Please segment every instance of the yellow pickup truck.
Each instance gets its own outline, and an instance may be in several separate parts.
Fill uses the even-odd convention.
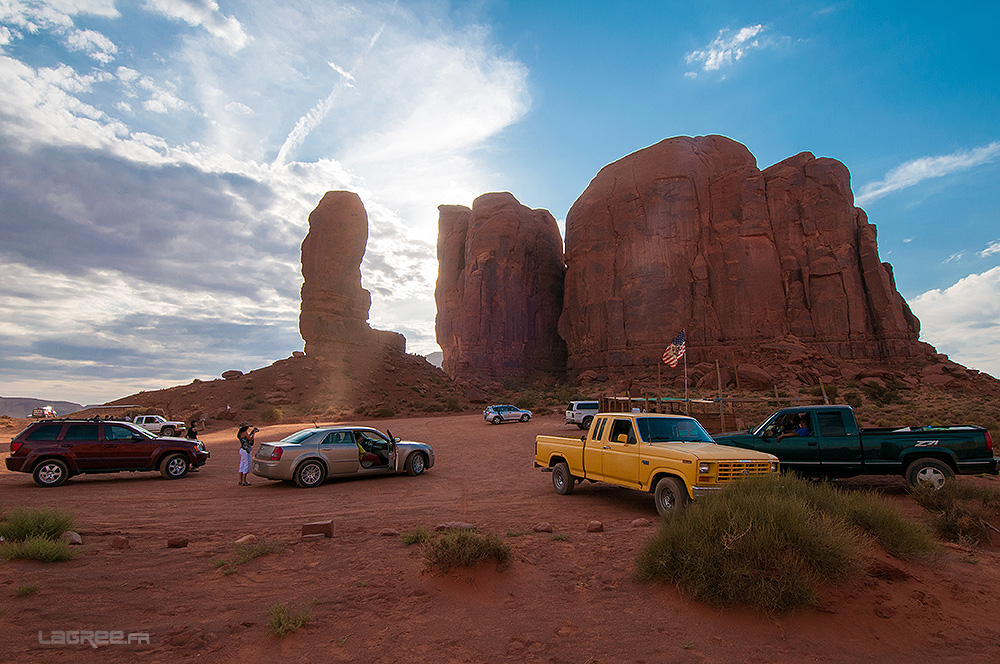
[[[598,413],[587,433],[581,437],[540,435],[535,438],[535,466],[552,473],[552,484],[558,494],[569,495],[580,480],[601,481],[628,488],[648,491],[654,494],[657,511],[663,515],[710,491],[720,489],[728,483],[748,476],[779,474],[779,460],[772,454],[717,445],[696,419],[678,415],[626,413]]]

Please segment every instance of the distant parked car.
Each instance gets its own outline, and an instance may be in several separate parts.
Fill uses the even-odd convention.
[[[182,434],[185,430],[185,423],[177,421],[169,421],[159,415],[141,415],[135,417],[133,422],[151,432],[164,436],[173,436]]]
[[[55,417],[57,413],[51,406],[43,406],[41,407],[37,407],[32,410],[31,417],[36,419],[47,418]]]
[[[575,424],[581,429],[589,429],[592,422],[599,409],[599,401],[571,401],[568,406],[565,415],[565,424]]]
[[[531,411],[518,408],[511,405],[493,405],[486,408],[483,413],[485,421],[495,424],[500,424],[506,421],[514,421],[527,422],[531,419],[532,415]]]
[[[190,468],[203,466],[210,456],[202,442],[175,438],[157,437],[145,429],[126,422],[70,419],[34,422],[12,439],[9,456],[4,460],[9,471],[32,473],[35,483],[44,487],[59,486],[75,474],[158,470],[165,479],[178,479],[187,474]]]
[[[388,474],[405,472],[412,476],[420,475],[435,464],[432,447],[424,443],[401,440],[372,428],[337,426],[305,429],[292,434],[278,442],[261,444],[253,458],[252,473],[266,479],[293,481],[301,487],[309,488],[319,486],[329,477]]]

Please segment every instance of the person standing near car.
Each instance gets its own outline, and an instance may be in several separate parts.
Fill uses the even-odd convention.
[[[260,430],[255,427],[251,429],[249,422],[242,422],[237,435],[240,445],[239,480],[238,485],[243,486],[248,486],[251,484],[246,479],[250,469],[250,463],[251,453],[254,442],[255,433]]]

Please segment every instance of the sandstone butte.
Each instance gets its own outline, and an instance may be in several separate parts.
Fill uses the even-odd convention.
[[[919,339],[919,323],[897,290],[890,265],[879,260],[875,227],[854,204],[848,169],[837,160],[801,153],[761,171],[746,146],[722,136],[673,137],[603,167],[567,214],[564,262],[560,260],[557,232],[549,212],[522,207],[510,194],[485,194],[472,207],[440,206],[438,250],[440,272],[437,287],[437,338],[444,355],[444,369],[455,379],[480,374],[498,376],[520,370],[568,371],[570,376],[655,372],[665,347],[684,328],[690,364],[721,362],[725,366],[742,367],[760,383],[783,383],[781,372],[800,383],[816,384],[824,377],[879,375],[872,369],[908,363],[916,367],[939,366],[934,375],[961,370]],[[557,324],[550,310],[561,302]]]
[[[299,326],[307,355],[313,358],[338,357],[343,349],[352,352],[389,346],[405,351],[405,339],[398,333],[372,329],[368,323],[371,301],[370,293],[361,286],[360,265],[365,252],[368,236],[368,217],[361,199],[352,191],[328,191],[309,216],[309,230],[301,246],[302,271],[304,282],[302,287]]]

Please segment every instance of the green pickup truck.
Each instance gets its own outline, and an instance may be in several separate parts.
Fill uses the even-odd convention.
[[[757,427],[746,432],[718,435],[713,438],[720,444],[771,453],[779,458],[782,468],[809,477],[847,477],[861,475],[902,475],[912,485],[928,481],[938,488],[957,474],[997,473],[998,459],[994,458],[992,439],[989,430],[978,426],[859,428],[851,406],[827,405],[779,409]]]

